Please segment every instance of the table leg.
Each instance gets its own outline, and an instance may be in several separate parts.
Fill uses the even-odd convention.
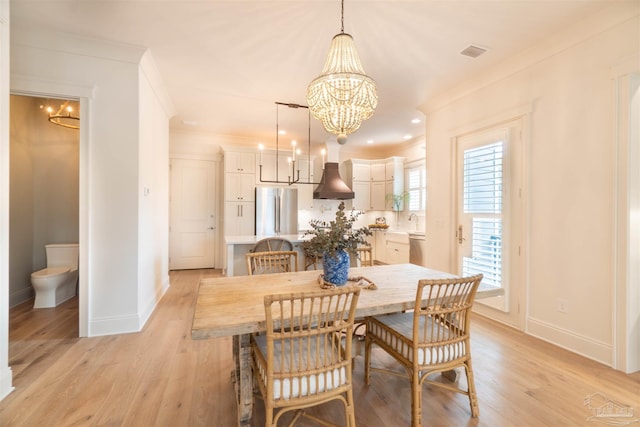
[[[250,334],[245,334],[233,337],[233,355],[235,366],[235,386],[238,417],[238,426],[250,426],[253,406],[253,379],[251,365],[251,359]]]

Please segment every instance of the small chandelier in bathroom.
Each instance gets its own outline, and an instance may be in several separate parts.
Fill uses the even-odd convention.
[[[57,111],[54,111],[54,108],[50,106],[45,107],[41,105],[40,108],[45,110],[48,114],[48,121],[52,123],[66,128],[73,129],[79,129],[79,116],[73,112],[73,108],[69,104],[69,100],[61,104]]]

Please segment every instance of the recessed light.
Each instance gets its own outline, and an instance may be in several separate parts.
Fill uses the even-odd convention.
[[[411,121],[411,123],[416,124],[421,123],[421,119],[417,118],[413,118]]]
[[[186,126],[197,126],[199,123],[197,121],[191,120],[182,120],[182,124]]]
[[[374,141],[372,140],[367,140],[367,144],[373,144]]]
[[[412,135],[408,134],[403,137],[404,140],[408,140],[412,138]]]
[[[281,135],[285,135],[286,133],[286,131],[284,130],[280,130],[277,132]]]

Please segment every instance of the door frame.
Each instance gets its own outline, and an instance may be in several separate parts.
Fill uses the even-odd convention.
[[[84,86],[58,82],[37,80],[27,76],[12,74],[9,94],[43,98],[51,97],[78,100],[80,104],[79,157],[79,281],[78,285],[79,303],[79,337],[88,337],[89,329],[91,290],[89,279],[91,266],[89,260],[90,247],[91,243],[89,221],[89,180],[90,134],[91,100],[94,96],[95,87]]]
[[[640,181],[638,169],[631,166],[640,162],[640,121],[637,114],[640,109],[640,69],[637,64],[640,56],[636,55],[610,70],[614,89],[615,104],[614,131],[616,171],[613,190],[615,195],[614,212],[614,249],[613,260],[614,264],[612,298],[613,303],[612,312],[613,337],[612,354],[613,368],[629,373],[640,370],[640,337],[634,333],[633,323],[640,315],[640,289],[636,286],[640,279],[640,269],[638,262],[640,258],[640,235],[633,232],[640,229],[640,220],[632,214],[640,205]]]
[[[515,240],[520,242],[512,252],[513,256],[504,258],[510,260],[510,279],[512,284],[517,283],[518,287],[515,304],[510,308],[516,312],[512,317],[513,321],[509,321],[503,312],[490,307],[479,304],[474,304],[474,311],[484,316],[526,332],[526,321],[529,310],[529,267],[528,248],[530,240],[529,207],[528,190],[530,182],[528,163],[530,156],[530,126],[533,103],[527,103],[479,121],[452,130],[450,140],[451,178],[451,192],[454,196],[450,199],[451,205],[450,210],[456,217],[456,221],[451,222],[450,237],[455,240],[457,225],[457,215],[459,196],[459,184],[457,161],[458,139],[473,133],[479,133],[491,130],[515,121],[520,121],[519,147],[512,162],[514,172],[519,169],[518,178],[520,186],[513,186],[512,198],[518,197],[519,201],[516,211],[510,210],[511,221],[510,232],[512,237],[511,241]],[[451,247],[450,270],[454,272],[458,272],[458,246],[455,242]],[[515,151],[510,146],[509,151]],[[512,179],[516,175],[512,172]]]

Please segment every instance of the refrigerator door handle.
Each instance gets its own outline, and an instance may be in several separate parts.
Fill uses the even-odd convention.
[[[280,198],[277,194],[275,197],[275,205],[274,210],[275,208],[275,213],[274,218],[275,216],[274,230],[276,234],[280,234]]]

